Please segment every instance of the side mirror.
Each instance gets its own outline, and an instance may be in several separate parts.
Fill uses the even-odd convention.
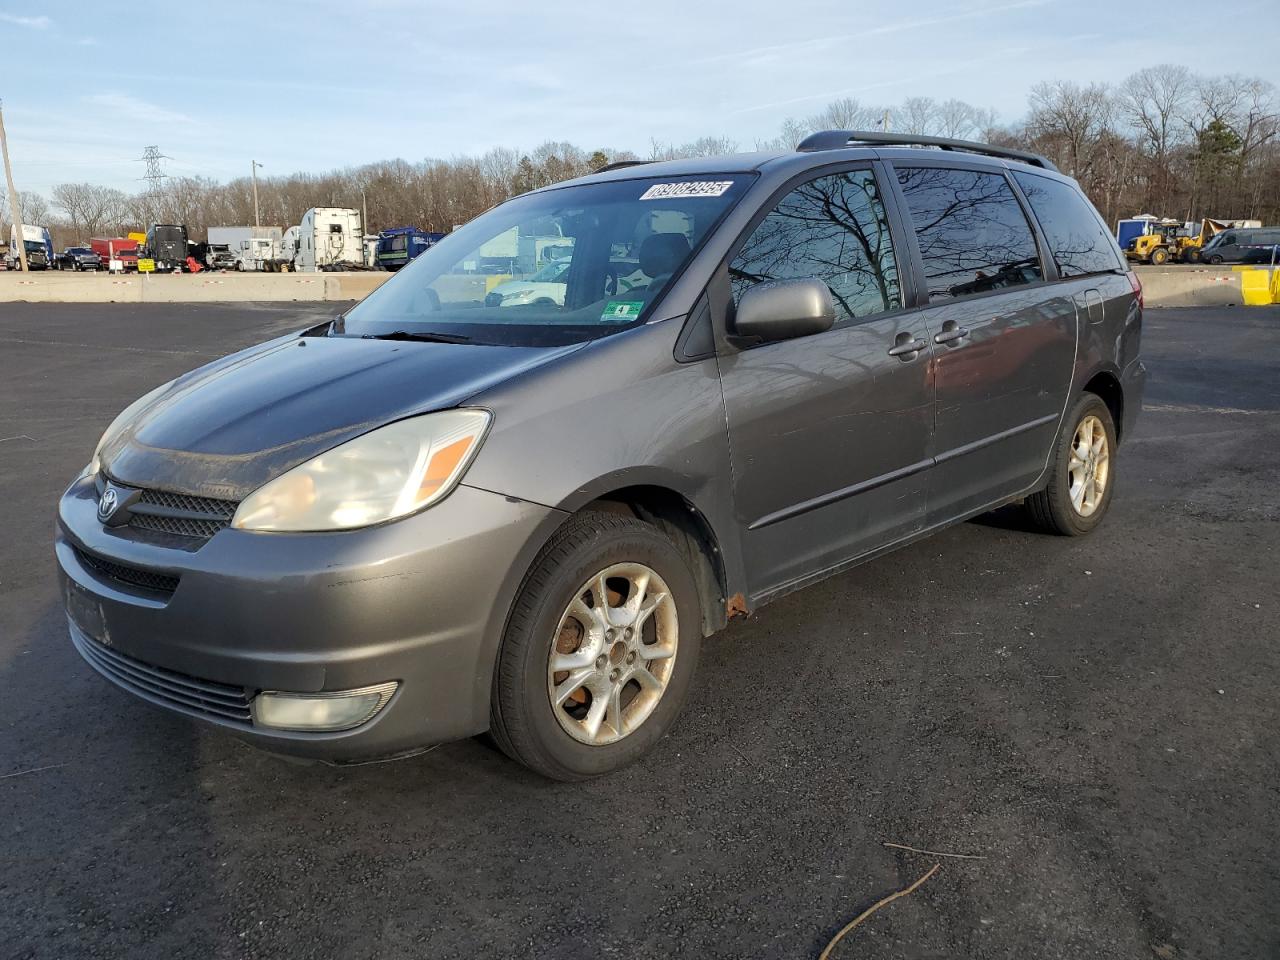
[[[834,323],[835,309],[830,289],[822,280],[815,278],[770,281],[757,284],[745,290],[737,307],[734,320],[734,333],[738,338],[769,342],[817,334],[830,329]]]

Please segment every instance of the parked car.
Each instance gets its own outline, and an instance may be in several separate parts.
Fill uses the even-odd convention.
[[[88,247],[67,247],[57,256],[55,264],[57,269],[80,271],[89,270],[96,271],[102,268],[102,259],[98,254]]]
[[[573,780],[610,772],[650,750],[671,727],[689,691],[703,638],[768,602],[984,511],[1022,500],[1036,524],[1061,535],[1088,535],[1104,518],[1115,494],[1117,454],[1142,406],[1142,288],[1082,190],[1041,157],[978,144],[830,130],[807,138],[796,152],[628,165],[512,198],[456,230],[339,318],[231,355],[155,388],[118,415],[58,504],[56,552],[74,647],[102,675],[143,699],[214,725],[274,752],[344,762],[401,756],[487,730],[508,755],[549,777]],[[549,229],[570,241],[562,293],[513,306],[489,304],[478,252],[500,236],[548,236]],[[609,291],[616,260],[635,261],[641,277],[630,289]],[[905,585],[904,604],[929,586]]]
[[[1266,228],[1233,228],[1217,234],[1199,251],[1202,262],[1214,265],[1223,264],[1261,264],[1280,263],[1280,227]]]

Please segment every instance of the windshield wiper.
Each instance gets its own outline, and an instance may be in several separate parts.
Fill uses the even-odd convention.
[[[360,338],[367,339],[446,343],[462,344],[471,342],[472,338],[463,335],[431,331],[419,331],[398,330],[387,333],[373,334],[365,334]]]

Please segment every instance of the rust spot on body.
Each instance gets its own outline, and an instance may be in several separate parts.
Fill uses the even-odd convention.
[[[727,619],[744,618],[749,615],[749,610],[744,596],[741,592],[729,597],[726,603],[726,613]]]

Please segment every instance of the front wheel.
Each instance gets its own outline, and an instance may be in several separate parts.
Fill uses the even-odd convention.
[[[1048,484],[1044,489],[1028,497],[1025,504],[1033,520],[1046,531],[1069,536],[1079,536],[1090,532],[1100,524],[1110,504],[1114,482],[1113,462],[1116,446],[1116,430],[1109,408],[1096,394],[1087,393],[1081,396],[1068,415],[1050,458]]]
[[[491,732],[496,743],[513,759],[554,780],[580,780],[614,771],[647,753],[672,726],[688,691],[698,658],[702,632],[697,587],[687,559],[658,529],[633,517],[588,511],[569,520],[541,552],[517,597],[498,657],[493,686]]]

